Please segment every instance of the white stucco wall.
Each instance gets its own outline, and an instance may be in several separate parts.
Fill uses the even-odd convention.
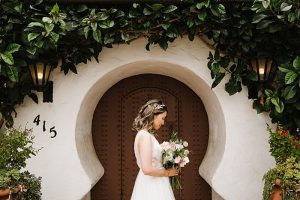
[[[101,97],[109,88],[122,79],[138,74],[151,73],[166,75],[174,78],[186,84],[202,99],[208,115],[210,136],[207,153],[199,169],[199,173],[211,186],[219,198],[230,200],[246,200],[261,199],[262,187],[262,176],[266,170],[275,164],[269,154],[268,137],[265,124],[268,119],[265,115],[257,115],[256,111],[252,109],[251,101],[247,99],[247,93],[246,88],[240,93],[230,97],[224,90],[224,82],[214,89],[210,88],[212,81],[210,77],[210,72],[207,67],[207,57],[210,50],[200,39],[196,38],[194,42],[190,42],[186,37],[173,42],[166,52],[157,47],[152,47],[150,52],[145,50],[146,39],[140,39],[133,42],[129,45],[116,45],[111,49],[104,49],[100,56],[100,63],[93,61],[78,66],[78,75],[70,73],[66,76],[57,69],[53,72],[54,90],[54,102],[34,104],[29,98],[17,109],[18,115],[15,121],[16,126],[25,126],[34,130],[36,147],[43,147],[39,154],[28,162],[28,169],[32,172],[43,177],[42,186],[43,200],[71,200],[88,199],[86,195],[94,184],[100,179],[105,170],[96,156],[93,146],[91,134],[92,119],[94,110]],[[39,113],[42,121],[46,121],[46,132],[42,132],[42,123],[38,126],[32,122]],[[59,134],[54,139],[50,138],[49,129],[52,125]]]

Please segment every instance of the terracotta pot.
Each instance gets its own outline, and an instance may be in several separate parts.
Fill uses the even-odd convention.
[[[280,187],[281,186],[275,185],[273,188],[272,193],[271,200],[282,200],[282,194],[281,196],[282,191]]]
[[[295,190],[296,192],[300,192],[300,184],[296,184],[295,186]]]

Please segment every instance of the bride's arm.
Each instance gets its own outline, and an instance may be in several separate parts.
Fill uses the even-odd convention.
[[[143,134],[139,139],[138,146],[141,163],[141,168],[143,172],[145,175],[156,176],[174,176],[178,175],[178,168],[167,169],[159,169],[152,166],[152,151],[151,136],[148,134]]]

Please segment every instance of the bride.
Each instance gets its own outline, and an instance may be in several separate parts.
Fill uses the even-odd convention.
[[[158,100],[154,99],[149,101],[141,107],[136,118],[134,119],[133,126],[133,130],[137,131],[134,144],[134,151],[138,167],[140,168],[139,172],[136,179],[131,198],[131,200],[175,200],[175,199],[169,180],[169,176],[177,176],[179,172],[179,168],[164,169],[162,162],[162,150],[157,140],[154,135],[154,132],[158,130],[164,123],[165,119],[167,115],[167,106],[162,102]]]

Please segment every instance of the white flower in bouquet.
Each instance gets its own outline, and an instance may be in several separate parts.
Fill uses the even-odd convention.
[[[188,147],[188,142],[187,141],[183,141],[183,145],[184,147]]]
[[[184,146],[180,144],[176,144],[176,149],[180,150],[184,148]]]
[[[176,164],[180,164],[182,160],[182,158],[178,156],[179,157],[176,157],[174,161]]]

